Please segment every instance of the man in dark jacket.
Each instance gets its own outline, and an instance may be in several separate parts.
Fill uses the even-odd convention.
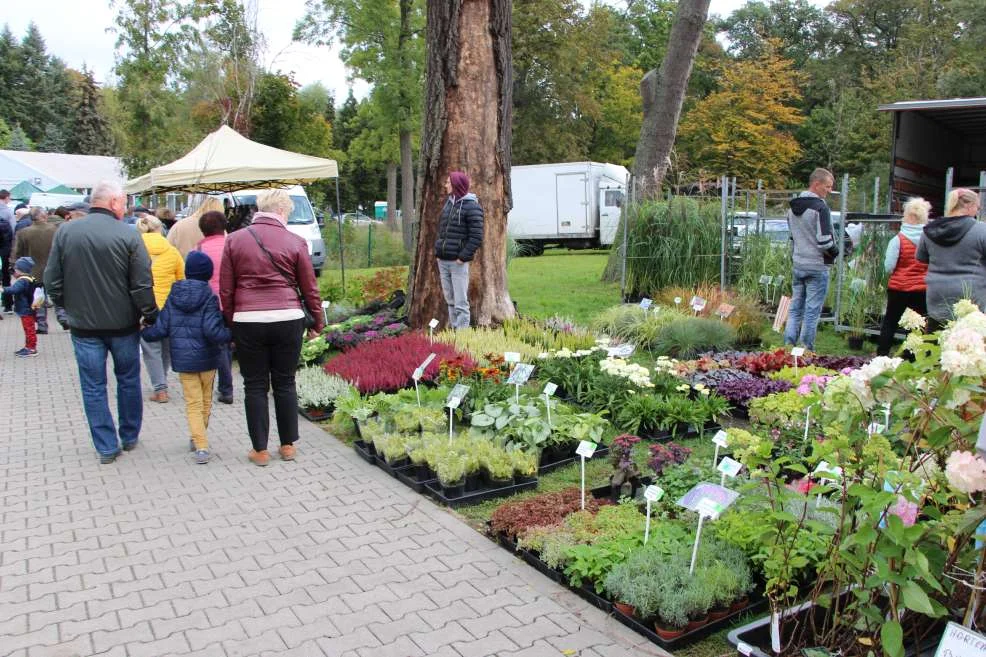
[[[35,281],[43,287],[42,280],[53,241],[57,226],[48,223],[47,214],[38,207],[31,211],[32,224],[17,233],[13,260],[26,256],[31,257],[35,263],[33,270],[29,273]],[[48,334],[47,299],[36,311],[37,334]]]
[[[10,256],[13,243],[15,220],[13,212],[9,206],[10,194],[7,189],[0,189],[0,285],[7,288],[11,283],[11,267]],[[13,298],[5,293],[2,297],[2,309],[8,314],[12,313]]]
[[[469,193],[470,179],[464,172],[452,171],[444,185],[449,196],[440,217],[435,249],[443,294],[448,305],[449,325],[455,329],[470,327],[470,309],[468,297],[469,279],[469,263],[482,244],[484,214],[475,194]]]
[[[799,343],[813,351],[817,326],[828,287],[830,266],[838,255],[839,249],[834,234],[830,211],[824,199],[834,187],[834,176],[826,169],[816,168],[810,176],[808,189],[790,201],[790,209],[787,216],[793,247],[793,272],[792,281],[793,291],[784,334],[784,344],[795,345]]]
[[[139,329],[142,319],[152,325],[158,313],[152,286],[149,256],[138,233],[121,222],[126,206],[126,197],[119,182],[103,181],[93,189],[89,215],[61,226],[55,235],[44,276],[45,289],[52,302],[66,311],[79,370],[83,401],[93,441],[103,463],[112,463],[123,450],[129,451],[137,445],[142,419],[142,397],[140,377]],[[112,354],[118,389],[119,438],[108,405],[106,386],[106,362],[108,354]]]

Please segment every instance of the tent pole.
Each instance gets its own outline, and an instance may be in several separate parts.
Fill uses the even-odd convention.
[[[339,178],[337,174],[335,182],[337,205],[336,203],[337,216],[337,223],[339,235],[339,250],[341,270],[341,278],[342,292],[344,297],[346,291],[344,253],[343,234],[343,228],[342,223],[343,219],[343,215],[341,211],[341,206],[339,186]]]

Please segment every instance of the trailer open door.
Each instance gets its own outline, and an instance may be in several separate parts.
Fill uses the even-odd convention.
[[[590,232],[589,218],[588,177],[584,172],[556,174],[557,216],[557,229],[560,236],[569,235],[577,235],[584,236]]]

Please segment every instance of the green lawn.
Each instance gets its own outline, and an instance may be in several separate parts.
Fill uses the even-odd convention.
[[[550,250],[540,257],[513,258],[508,266],[508,281],[510,294],[522,314],[537,317],[564,316],[584,325],[602,309],[620,303],[619,283],[601,283],[600,277],[607,260],[607,252],[572,252],[561,250]]]

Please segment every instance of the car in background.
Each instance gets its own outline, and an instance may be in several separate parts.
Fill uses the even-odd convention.
[[[342,218],[344,222],[356,225],[366,225],[372,223],[378,224],[382,222],[361,212],[350,212],[342,214]]]

